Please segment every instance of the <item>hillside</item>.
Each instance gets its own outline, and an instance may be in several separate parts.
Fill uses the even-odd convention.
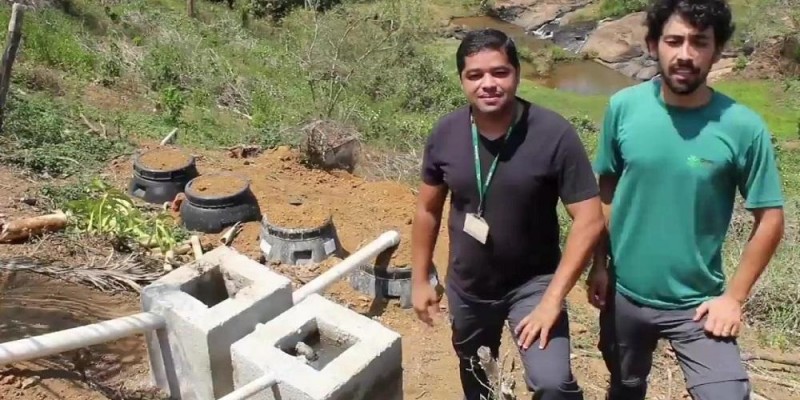
[[[191,234],[175,223],[174,215],[139,205],[137,213],[109,217],[111,222],[90,220],[86,211],[103,207],[103,200],[128,186],[134,153],[156,146],[165,135],[177,128],[177,145],[197,157],[200,173],[227,172],[247,177],[263,211],[287,218],[329,211],[346,250],[352,252],[390,228],[400,231],[403,240],[391,263],[402,268],[410,263],[408,245],[421,146],[435,119],[463,103],[454,57],[460,25],[492,24],[519,33],[521,28],[512,24],[521,11],[503,12],[503,2],[523,7],[581,3],[582,7],[570,10],[576,22],[621,17],[640,10],[635,5],[621,10],[603,1],[349,0],[316,13],[302,8],[284,9],[292,0],[242,0],[233,3],[196,0],[194,17],[187,16],[185,0],[26,0],[22,42],[14,66],[1,137],[0,214],[9,220],[65,209],[76,213],[70,230],[20,244],[0,244],[0,261],[22,256],[46,265],[35,273],[0,271],[0,342],[134,313],[139,307],[137,293],[114,290],[108,293],[55,272],[54,266],[108,265],[137,259],[162,274],[163,258],[152,257],[135,244],[134,230],[157,231],[159,243],[168,246]],[[775,136],[781,172],[790,202],[786,240],[746,309],[748,326],[742,341],[757,391],[773,400],[796,398],[798,369],[758,358],[800,350],[799,260],[800,132],[800,84],[782,69],[766,68],[778,44],[797,33],[789,28],[767,36],[760,26],[743,28],[734,59],[741,65],[716,79],[713,86],[762,113]],[[148,388],[146,354],[141,338],[135,337],[91,348],[85,361],[72,353],[0,369],[0,398],[31,399],[158,399]],[[547,41],[535,40],[523,51],[527,70],[520,96],[569,116],[592,154],[608,96],[617,86],[634,82],[618,70]],[[460,386],[445,314],[433,329],[419,324],[411,310],[401,309],[396,300],[375,303],[342,280],[328,291],[325,296],[380,321],[403,335],[404,396],[409,399],[450,399]],[[575,371],[589,399],[601,399],[607,372],[596,351],[597,318],[580,283],[570,295]],[[319,122],[331,136],[356,134],[364,147],[354,173],[308,168],[302,146],[305,133]],[[651,384],[653,396],[681,398],[684,386],[672,354],[659,351]],[[738,209],[725,249],[727,269],[733,269],[749,233],[750,217]],[[252,258],[259,259],[259,223],[247,223],[232,246]],[[337,259],[313,268],[274,267],[300,285],[330,267]],[[445,275],[447,236],[444,228],[434,256],[441,275]],[[0,22],[9,20],[11,5],[0,7]],[[203,235],[203,243],[217,243],[218,235]],[[502,351],[515,351],[506,334]],[[745,42],[761,50],[746,55]],[[523,399],[524,385],[518,378],[517,393]]]

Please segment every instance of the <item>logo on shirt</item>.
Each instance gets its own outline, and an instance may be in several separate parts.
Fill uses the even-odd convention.
[[[687,158],[687,165],[694,168],[698,168],[707,167],[713,165],[713,161],[693,155],[692,155]]]

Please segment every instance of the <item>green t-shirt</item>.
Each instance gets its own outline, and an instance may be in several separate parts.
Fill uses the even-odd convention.
[[[688,309],[724,291],[725,276],[722,268],[721,251],[732,213],[737,189],[745,200],[747,209],[783,206],[783,196],[770,135],[765,124],[757,114],[723,94],[715,92],[711,101],[705,107],[692,109],[671,106],[664,103],[659,80],[652,80],[621,90],[611,97],[600,136],[594,168],[598,175],[619,176],[619,182],[613,199],[610,226],[611,257],[618,292],[648,307],[664,309]]]

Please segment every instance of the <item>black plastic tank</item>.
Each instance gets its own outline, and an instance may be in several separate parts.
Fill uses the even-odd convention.
[[[187,184],[185,191],[185,199],[181,204],[180,213],[183,224],[186,229],[206,233],[218,233],[237,222],[259,221],[262,216],[258,202],[251,190],[249,180],[242,176],[229,173],[217,173],[204,175],[194,179]]]
[[[289,265],[304,265],[320,263],[331,256],[340,255],[342,248],[333,220],[330,216],[318,227],[303,229],[292,229],[278,226],[268,221],[268,215],[264,215],[260,237],[260,248],[267,261],[276,261]]]
[[[128,191],[131,196],[139,198],[148,203],[159,204],[174,200],[177,194],[183,192],[187,183],[199,175],[196,168],[195,157],[177,148],[157,148],[139,154],[134,158],[133,169],[133,175],[129,183]]]

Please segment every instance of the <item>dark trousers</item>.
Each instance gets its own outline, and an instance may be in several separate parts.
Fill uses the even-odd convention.
[[[685,377],[688,390],[694,400],[745,400],[750,398],[750,387],[746,371],[741,361],[736,340],[711,337],[704,330],[705,319],[695,322],[693,318],[696,312],[694,308],[686,310],[659,310],[634,303],[622,295],[612,292],[600,317],[600,341],[599,346],[611,375],[610,386],[607,396],[607,400],[644,400],[647,389],[647,379],[652,367],[653,354],[659,339],[667,339],[674,350]]]
[[[552,274],[537,277],[506,295],[503,299],[496,301],[472,301],[465,299],[448,285],[447,291],[452,329],[452,344],[460,360],[460,376],[466,400],[477,400],[490,399],[486,377],[478,363],[476,352],[482,345],[490,348],[494,357],[498,356],[502,330],[507,319],[512,330],[538,305],[547,286],[552,278]],[[562,303],[562,312],[556,324],[551,331],[547,347],[541,351],[538,347],[539,343],[538,338],[527,351],[519,348],[528,387],[534,391],[533,400],[583,400],[583,394],[572,374],[570,359],[570,342],[567,310],[566,305]]]

